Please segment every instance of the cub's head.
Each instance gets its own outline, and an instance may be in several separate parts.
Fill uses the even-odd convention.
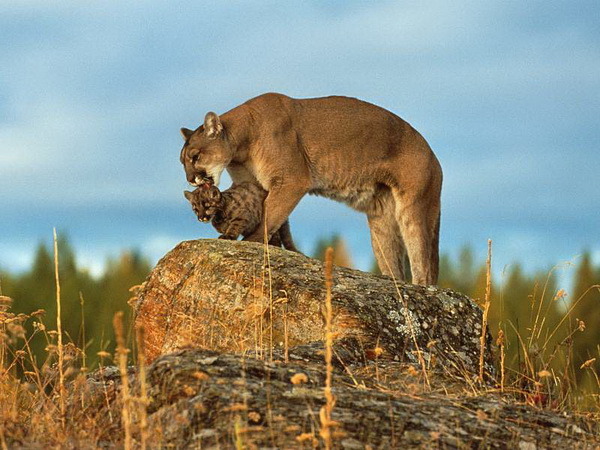
[[[181,134],[185,141],[184,145],[181,151],[180,160],[184,167],[188,182],[195,186],[199,186],[203,183],[219,184],[222,172],[231,161],[233,157],[234,150],[230,144],[227,134],[219,117],[215,112],[208,112],[205,117],[203,125],[193,131],[186,128],[181,128]]]
[[[193,211],[197,216],[199,221],[208,222],[215,216],[220,209],[221,193],[216,186],[205,183],[192,192],[188,191],[184,191],[185,198],[191,203]]]

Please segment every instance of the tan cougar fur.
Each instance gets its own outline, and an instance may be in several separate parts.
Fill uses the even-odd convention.
[[[404,281],[404,256],[408,254],[414,284],[436,284],[438,276],[438,258],[442,172],[439,162],[423,137],[405,121],[385,109],[357,99],[337,96],[311,99],[295,99],[279,94],[270,93],[254,98],[219,116],[212,112],[207,113],[204,124],[194,130],[180,129],[185,141],[180,157],[189,183],[198,185],[205,180],[218,184],[223,170],[227,169],[235,185],[245,181],[258,182],[268,193],[263,206],[262,225],[245,240],[263,242],[265,226],[269,237],[283,224],[302,197],[308,193],[328,197],[345,203],[367,215],[373,249],[381,271]]]

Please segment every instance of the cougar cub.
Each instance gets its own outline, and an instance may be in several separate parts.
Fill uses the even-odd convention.
[[[268,194],[259,185],[249,182],[245,182],[233,186],[227,190],[222,192],[215,186],[208,183],[204,183],[192,192],[184,191],[185,198],[190,202],[195,213],[200,221],[205,222],[211,221],[216,230],[221,233],[220,239],[228,239],[235,240],[241,235],[245,237],[251,234],[259,227],[262,217],[263,202]],[[293,242],[288,220],[287,219],[277,232],[270,238],[269,245],[282,246],[289,250],[299,252]]]

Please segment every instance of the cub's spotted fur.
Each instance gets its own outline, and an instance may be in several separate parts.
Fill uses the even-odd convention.
[[[235,240],[241,235],[245,237],[253,233],[261,225],[263,203],[268,193],[255,183],[246,182],[235,185],[227,190],[222,192],[214,185],[207,183],[203,184],[192,192],[184,191],[185,198],[190,202],[195,213],[200,221],[207,222],[211,221],[216,230],[221,233],[220,239],[228,239]],[[298,252],[293,241],[287,219],[280,228],[270,239],[269,244],[283,247],[289,250]]]

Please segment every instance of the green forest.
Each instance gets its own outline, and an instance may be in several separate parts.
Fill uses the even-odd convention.
[[[517,261],[510,266],[501,280],[492,280],[491,302],[488,317],[493,337],[496,341],[501,329],[504,336],[498,343],[506,355],[506,368],[516,373],[550,371],[567,380],[576,381],[578,386],[600,386],[596,377],[600,360],[600,267],[594,267],[590,253],[584,252],[574,267],[574,282],[570,292],[558,285],[552,267],[528,274]],[[141,284],[151,269],[151,265],[141,252],[133,250],[124,251],[119,257],[107,260],[104,274],[98,279],[78,264],[76,253],[66,236],[58,237],[59,270],[62,311],[62,326],[67,340],[85,349],[89,368],[98,363],[98,352],[112,352],[114,348],[112,320],[115,311],[124,311],[130,317],[131,308],[128,303],[132,296],[131,287]],[[16,274],[0,270],[0,294],[13,298],[12,312],[31,315],[26,335],[31,337],[30,347],[39,365],[44,362],[48,344],[53,341],[47,330],[56,330],[56,292],[53,249],[40,242],[29,270]],[[483,305],[486,286],[486,261],[477,261],[471,248],[466,245],[455,260],[445,253],[440,260],[440,286],[462,292]],[[352,267],[351,256],[343,240],[338,235],[320,240],[311,255],[322,260],[326,246],[335,247],[335,265]],[[375,263],[372,271],[378,271]]]

